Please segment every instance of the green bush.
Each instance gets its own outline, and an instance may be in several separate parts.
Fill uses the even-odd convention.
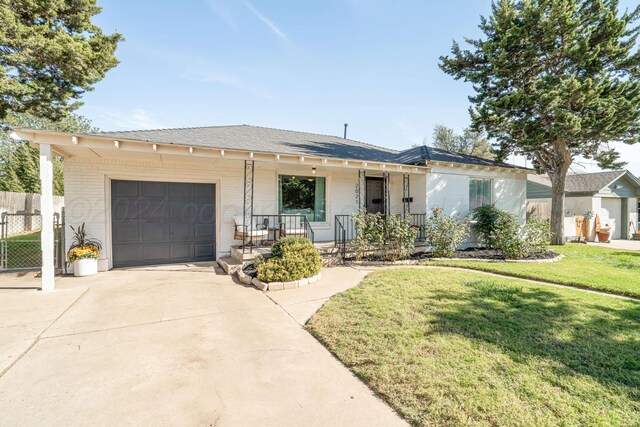
[[[480,243],[489,248],[496,248],[494,237],[493,236],[495,232],[496,223],[501,211],[492,204],[488,205],[484,205],[473,210],[472,215],[473,222],[471,224],[471,229],[478,239]]]
[[[372,254],[380,256],[383,260],[392,261],[408,258],[412,255],[417,235],[419,230],[411,225],[411,218],[400,215],[390,215],[384,216],[378,213],[370,214],[363,210],[353,215],[356,236],[350,243],[350,247],[358,260]]]
[[[434,257],[452,257],[456,249],[462,242],[465,237],[468,233],[468,220],[462,219],[444,214],[441,208],[434,208],[431,215],[426,221],[424,228],[426,240],[428,244],[432,249]]]
[[[419,230],[418,228],[412,226],[411,216],[394,215],[390,215],[386,217],[385,223],[386,237],[387,242],[383,249],[384,260],[395,261],[409,258],[413,253],[415,247],[415,243]]]
[[[495,247],[500,250],[507,259],[520,259],[530,257],[540,252],[549,244],[551,235],[548,221],[543,220],[536,218],[530,218],[525,226],[522,228],[516,216],[503,211],[500,211],[494,225],[494,230],[491,236],[495,244]]]
[[[309,277],[313,276],[319,273],[322,267],[322,261],[320,253],[313,245],[311,241],[305,238],[298,238],[288,237],[277,241],[272,247],[272,253],[273,257],[263,262],[259,262],[257,266],[257,276],[261,281],[268,282],[287,282]]]

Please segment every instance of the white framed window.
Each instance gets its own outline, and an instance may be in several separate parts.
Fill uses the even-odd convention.
[[[317,176],[308,176],[278,175],[279,211],[280,214],[303,214],[311,222],[322,222],[326,221],[326,178]]]
[[[483,179],[471,178],[469,181],[469,210],[471,213],[475,209],[482,206],[492,204],[493,202],[493,179]]]

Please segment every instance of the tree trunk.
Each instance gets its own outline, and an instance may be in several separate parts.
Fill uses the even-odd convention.
[[[554,245],[563,245],[565,242],[564,211],[564,199],[566,171],[563,173],[555,173],[551,176],[552,186],[552,197],[551,210],[550,227],[552,236],[550,241]]]

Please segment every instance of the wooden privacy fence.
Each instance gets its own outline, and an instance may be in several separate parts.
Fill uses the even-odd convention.
[[[23,214],[30,214],[39,213],[41,206],[41,198],[40,194],[8,192],[0,192],[0,214],[6,212],[10,214],[18,213]],[[34,217],[30,215],[24,215],[20,221],[15,221],[11,223],[10,228],[6,230],[9,236],[13,235],[26,233],[39,230],[40,226],[40,222],[32,220]],[[54,196],[54,212],[60,214],[64,206],[64,196]]]
[[[545,220],[549,220],[551,215],[551,207],[549,201],[528,201],[527,204],[527,218],[534,217]]]

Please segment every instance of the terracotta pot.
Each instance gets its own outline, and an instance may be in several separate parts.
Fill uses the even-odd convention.
[[[597,234],[599,243],[600,242],[605,243],[609,243],[610,241],[610,232],[608,231],[598,231]]]

